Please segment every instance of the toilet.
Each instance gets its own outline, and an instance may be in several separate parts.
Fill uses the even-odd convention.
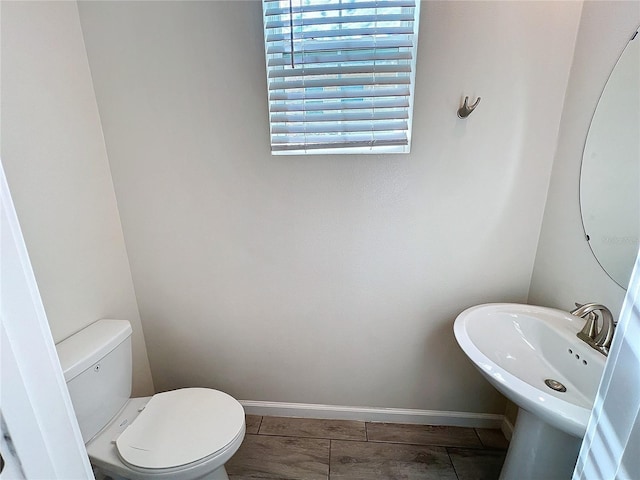
[[[154,479],[189,480],[228,480],[224,465],[240,447],[245,435],[245,417],[243,407],[232,397],[223,392],[206,388],[185,388],[156,394],[152,397],[130,398],[132,372],[131,349],[131,327],[129,321],[104,319],[94,323],[56,345],[57,351],[86,448],[97,479],[109,477],[115,480],[150,480]]]

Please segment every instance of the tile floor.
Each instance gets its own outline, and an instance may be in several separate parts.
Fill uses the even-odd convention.
[[[500,430],[396,424],[338,420],[321,420],[247,415],[247,435],[240,449],[226,465],[230,480],[264,479],[281,480],[486,480],[497,479],[504,460],[508,444]]]

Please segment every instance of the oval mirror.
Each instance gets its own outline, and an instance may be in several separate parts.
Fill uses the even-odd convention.
[[[640,36],[637,31],[626,47],[609,77],[599,101],[588,132],[583,155],[580,184],[580,205],[586,238],[594,255],[607,274],[623,288],[627,287],[640,242]]]

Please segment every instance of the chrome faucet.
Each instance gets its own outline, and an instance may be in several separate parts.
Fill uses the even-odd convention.
[[[584,327],[576,336],[603,354],[607,356],[612,340],[616,323],[613,318],[613,316],[609,309],[603,305],[594,303],[589,303],[583,305],[576,303],[576,309],[570,312],[570,314],[587,319]],[[600,328],[598,330],[598,320],[600,317],[597,311],[601,312],[602,320]]]

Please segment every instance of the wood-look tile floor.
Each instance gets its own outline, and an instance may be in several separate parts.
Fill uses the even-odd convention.
[[[247,434],[242,446],[226,466],[230,480],[264,479],[279,480],[490,480],[497,479],[504,460],[508,444],[500,430],[382,423],[340,420],[324,420],[246,415]]]

